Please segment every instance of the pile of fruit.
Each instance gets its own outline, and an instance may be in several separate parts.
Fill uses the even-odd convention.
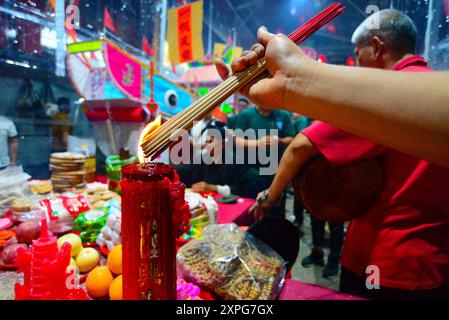
[[[112,300],[122,300],[123,297],[122,292],[122,245],[118,245],[111,250],[108,257],[107,264],[105,265],[95,267],[89,274],[86,280],[86,286],[88,294],[95,299],[104,299],[108,297]]]
[[[69,268],[75,268],[82,276],[86,274],[85,283],[87,292],[92,299],[101,299],[122,300],[122,245],[117,245],[111,250],[106,261],[102,261],[99,253],[96,249],[89,247],[84,248],[80,237],[75,234],[71,233],[65,235],[58,239],[58,248],[67,242],[71,244],[71,254],[72,258]]]

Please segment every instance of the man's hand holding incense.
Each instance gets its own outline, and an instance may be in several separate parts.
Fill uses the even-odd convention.
[[[257,106],[269,109],[290,109],[289,105],[297,105],[299,101],[289,101],[289,88],[293,86],[297,87],[299,81],[303,82],[301,86],[306,93],[308,84],[297,76],[300,74],[309,73],[313,74],[313,70],[316,63],[310,58],[294,43],[284,35],[275,35],[268,32],[266,28],[262,27],[258,31],[258,37],[259,43],[253,45],[249,51],[243,52],[242,56],[234,60],[231,65],[232,73],[240,72],[245,70],[256,63],[261,58],[265,57],[270,78],[258,78],[240,91]],[[218,73],[224,80],[229,76],[230,71],[222,60],[218,60],[216,65]]]

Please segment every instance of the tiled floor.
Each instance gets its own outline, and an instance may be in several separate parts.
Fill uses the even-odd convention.
[[[338,290],[339,286],[339,275],[334,278],[336,279],[327,279],[322,276],[322,274],[324,267],[317,266],[313,266],[309,268],[304,268],[301,264],[301,260],[310,253],[312,246],[312,239],[310,218],[309,214],[305,214],[305,218],[303,226],[304,235],[300,241],[300,249],[298,258],[292,270],[292,278],[305,282],[320,285],[331,289]],[[294,221],[293,206],[293,194],[287,194],[286,214],[286,218],[291,221]],[[329,248],[324,247],[325,258],[329,252]],[[327,227],[326,228],[326,236],[328,239],[329,233]]]

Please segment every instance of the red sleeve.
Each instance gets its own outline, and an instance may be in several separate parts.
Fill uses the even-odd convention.
[[[306,136],[323,155],[330,161],[332,165],[340,165],[349,163],[357,160],[375,157],[385,152],[387,148],[369,140],[361,138],[355,135],[346,132],[320,121],[315,121],[312,125],[301,132],[302,134]]]

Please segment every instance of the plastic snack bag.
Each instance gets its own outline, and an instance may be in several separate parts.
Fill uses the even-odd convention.
[[[92,210],[80,214],[75,220],[73,224],[73,231],[81,231],[80,236],[83,243],[90,243],[95,242],[97,237],[101,230],[106,224],[107,214],[106,210]]]
[[[101,247],[107,247],[109,251],[115,246],[122,242],[121,235],[121,205],[116,199],[112,199],[108,201],[105,207],[105,211],[107,214],[106,224],[101,230],[96,239],[97,244]]]
[[[29,187],[27,182],[31,177],[30,175],[26,174],[23,170],[21,166],[10,166],[5,169],[0,171],[0,217],[9,209],[12,204],[14,200],[21,198],[27,195]]]
[[[49,230],[55,233],[63,233],[72,230],[74,221],[77,216],[82,213],[90,210],[90,208],[87,197],[75,194],[66,194],[53,199],[46,199],[39,201],[39,204],[46,217],[49,222]]]
[[[274,300],[282,287],[286,271],[284,260],[272,249],[234,224],[225,225],[210,225],[205,227],[201,238],[192,240],[179,249],[177,256],[177,265],[183,279],[194,284],[213,291],[225,300]]]

